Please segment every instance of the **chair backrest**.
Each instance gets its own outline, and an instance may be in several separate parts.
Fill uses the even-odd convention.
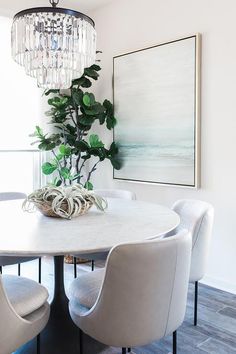
[[[24,339],[23,338],[28,335],[24,331],[28,330],[26,326],[26,322],[17,314],[12,306],[9,301],[2,283],[2,277],[0,274],[0,314],[1,312],[0,321],[0,353],[11,353],[14,349],[18,347],[24,343]]]
[[[47,303],[39,309],[33,312],[34,313],[23,318],[17,313],[12,305],[9,300],[6,292],[4,288],[2,280],[2,276],[0,274],[0,342],[0,354],[9,354],[13,352],[27,342],[32,339],[44,328],[49,316],[49,306]],[[21,295],[22,287],[19,292],[19,301],[21,301]],[[37,293],[33,294],[36,298]]]
[[[98,298],[94,306],[86,316],[82,316],[79,324],[80,328],[102,343],[119,347],[131,347],[144,345],[171,333],[177,329],[182,322],[185,314],[191,255],[191,237],[186,230],[182,230],[178,235],[168,238],[142,242],[122,244],[115,247],[110,251],[106,265],[105,278]]]
[[[94,191],[94,192],[100,196],[106,198],[117,198],[131,200],[135,200],[136,198],[136,197],[135,193],[128,190],[110,189],[98,189]]]
[[[24,199],[26,198],[26,194],[19,192],[1,192],[0,195],[0,201],[15,200],[20,199]]]
[[[179,200],[175,202],[172,208],[180,217],[180,223],[174,231],[177,232],[184,228],[188,230],[192,237],[192,255],[190,275],[190,281],[197,281],[201,279],[204,275],[206,271],[207,261],[209,250],[213,224],[214,216],[214,210],[212,206],[208,203],[203,201],[197,200],[183,199],[185,200]]]

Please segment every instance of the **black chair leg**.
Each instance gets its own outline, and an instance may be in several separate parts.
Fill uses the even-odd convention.
[[[128,353],[132,352],[131,351],[131,348],[128,348]]]
[[[79,329],[79,337],[80,343],[79,344],[80,352],[78,353],[83,354],[83,333],[81,329]]]
[[[174,332],[173,333],[173,354],[177,354],[177,331],[176,331]]]
[[[95,263],[95,261],[93,259],[91,262],[91,270],[94,271]]]
[[[41,258],[39,258],[38,269],[38,281],[41,285],[41,274],[42,262]]]
[[[0,274],[2,274],[2,266],[0,266]]]
[[[22,275],[21,274],[21,266],[22,265],[18,264],[18,276]]]
[[[74,278],[77,278],[77,261],[76,257],[73,258],[74,266]]]
[[[198,308],[198,281],[196,281],[195,284],[195,294],[194,298],[195,296],[194,301],[194,326],[197,326],[197,322]]]
[[[122,354],[126,354],[127,353],[126,348],[122,348]]]
[[[40,354],[40,333],[37,337],[37,354]]]

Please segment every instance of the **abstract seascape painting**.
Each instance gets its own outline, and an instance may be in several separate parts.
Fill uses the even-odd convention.
[[[113,62],[113,79],[115,114],[118,118],[118,123],[114,131],[115,141],[119,143],[120,155],[123,165],[121,170],[114,170],[114,178],[123,180],[154,183],[179,186],[199,187],[199,131],[200,119],[199,115],[200,47],[200,39],[199,34],[189,37],[114,57]]]

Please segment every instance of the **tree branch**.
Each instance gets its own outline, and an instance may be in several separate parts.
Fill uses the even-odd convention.
[[[100,161],[101,160],[97,161],[89,172],[88,175],[87,181],[85,182],[88,182],[90,180],[92,173],[96,171],[96,168],[98,164]]]
[[[71,119],[73,122],[75,126],[77,126],[76,123],[75,119],[74,121],[73,113],[71,107],[69,107],[69,111]]]
[[[54,150],[52,150],[52,152],[55,158],[57,165],[57,170],[61,180],[62,180],[65,185],[65,180],[62,176],[60,172],[60,170],[62,167],[59,160],[57,159],[56,154]]]

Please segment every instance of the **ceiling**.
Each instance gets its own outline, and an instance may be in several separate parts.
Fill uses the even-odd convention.
[[[26,8],[44,6],[50,6],[48,0],[1,0],[0,3],[0,15],[7,16],[12,16],[19,11],[24,9]],[[114,0],[60,0],[59,5],[61,7],[65,7],[77,10],[78,11],[85,12],[89,12],[95,9],[103,6],[109,3]]]

